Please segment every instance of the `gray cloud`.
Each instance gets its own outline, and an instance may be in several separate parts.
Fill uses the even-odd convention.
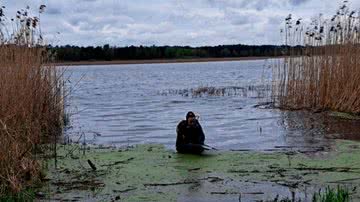
[[[291,4],[296,6],[304,3],[309,2],[309,0],[290,0],[290,2]]]
[[[60,15],[61,14],[61,10],[57,8],[52,7],[47,9],[47,14],[54,15]]]
[[[282,43],[279,31],[286,16],[291,12],[295,18],[301,17],[305,20],[322,13],[326,16],[332,15],[342,1],[312,0],[192,0],[154,0],[150,1],[144,0],[68,0],[64,1],[36,0],[6,0],[1,2],[7,6],[6,14],[15,14],[16,9],[23,8],[28,4],[35,10],[31,13],[36,14],[36,10],[40,4],[47,4],[46,12],[41,17],[41,23],[43,32],[50,43],[58,44],[93,45],[102,45],[106,43],[119,46],[130,45],[189,45],[194,46],[228,44],[273,44]],[[360,1],[349,1],[354,8],[360,8]]]

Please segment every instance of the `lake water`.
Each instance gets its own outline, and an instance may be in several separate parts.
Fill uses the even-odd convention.
[[[269,150],[287,148],[312,148],[331,147],[334,138],[354,137],[353,131],[348,129],[360,125],[352,121],[343,121],[325,116],[323,113],[316,114],[302,111],[289,112],[271,108],[265,103],[270,101],[271,87],[271,67],[272,61],[268,60],[195,63],[143,64],[95,66],[83,66],[69,67],[66,73],[70,76],[67,84],[72,90],[67,100],[67,110],[71,115],[71,125],[66,133],[72,141],[85,141],[91,144],[97,144],[121,146],[148,143],[164,144],[168,148],[174,149],[176,137],[176,127],[179,121],[183,119],[188,111],[193,111],[200,116],[200,122],[206,135],[206,144],[225,150]]]

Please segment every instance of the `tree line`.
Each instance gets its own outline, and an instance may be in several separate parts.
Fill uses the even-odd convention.
[[[114,47],[107,44],[103,46],[90,46],[84,47],[67,45],[63,46],[48,46],[55,54],[57,61],[89,61],[93,60],[100,61],[123,60],[132,60],[155,59],[170,59],[205,58],[237,57],[264,56],[280,56],[287,55],[287,46],[265,45],[230,45],[208,46],[199,47],[181,46],[138,46]]]

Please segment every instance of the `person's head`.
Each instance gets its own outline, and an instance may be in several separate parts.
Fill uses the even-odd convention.
[[[191,111],[189,111],[186,115],[186,120],[189,126],[190,125],[194,125],[196,120],[196,118],[195,114]]]

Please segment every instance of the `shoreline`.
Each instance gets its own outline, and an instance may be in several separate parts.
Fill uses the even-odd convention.
[[[157,59],[135,60],[123,60],[101,61],[87,61],[59,62],[53,63],[53,65],[58,66],[68,66],[89,65],[114,65],[119,64],[117,65],[134,64],[152,64],[173,63],[183,63],[204,62],[211,62],[232,61],[236,61],[257,60],[263,60],[268,59],[279,58],[280,57],[269,56],[267,57],[242,57],[220,58],[202,58],[180,59]]]

